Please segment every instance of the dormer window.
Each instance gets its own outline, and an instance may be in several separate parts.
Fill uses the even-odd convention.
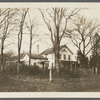
[[[66,55],[64,55],[64,60],[66,60]]]
[[[63,49],[64,52],[66,52],[66,49]]]

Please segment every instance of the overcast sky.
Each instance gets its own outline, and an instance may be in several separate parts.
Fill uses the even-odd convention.
[[[52,45],[48,37],[44,36],[46,37],[41,37],[44,35],[42,35],[45,31],[45,33],[47,32],[48,34],[48,31],[46,27],[42,22],[41,24],[42,20],[40,17],[40,13],[39,13],[36,8],[42,8],[57,7],[65,7],[73,9],[74,8],[87,8],[87,10],[84,10],[79,13],[83,15],[84,15],[89,18],[98,19],[99,22],[100,20],[100,5],[99,1],[98,3],[67,3],[63,2],[65,3],[0,3],[0,7],[2,8],[6,8],[4,7],[9,8],[30,8],[30,15],[33,19],[34,16],[39,19],[40,24],[37,32],[40,34],[41,39],[42,40],[34,44],[33,45],[33,53],[36,53],[37,51],[36,47],[38,44],[40,49],[39,50],[40,53],[46,49],[52,46]],[[29,48],[29,37],[28,35],[24,35],[23,43],[22,47],[22,51],[20,52],[26,51],[24,52],[28,52]],[[14,44],[10,46],[8,47],[10,48],[5,49],[5,52],[11,50],[11,49],[15,51],[13,52],[16,52],[17,55],[17,45],[14,45],[17,43],[16,36],[12,36],[12,39],[8,39],[7,41],[12,41],[10,40],[14,41],[15,44]],[[69,44],[69,41],[65,42],[67,41],[63,41],[62,44],[63,44],[67,43],[68,47],[75,53],[76,53],[76,48]],[[27,31],[26,32],[27,34]],[[35,39],[34,40],[35,42]]]

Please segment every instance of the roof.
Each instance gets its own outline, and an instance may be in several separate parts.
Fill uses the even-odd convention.
[[[94,37],[100,37],[98,33],[95,33]]]
[[[48,60],[48,59],[39,54],[32,54],[31,57],[33,59],[43,59]]]
[[[44,57],[40,54],[32,54],[31,57],[31,59],[39,59],[48,60],[48,59]],[[22,59],[23,59],[26,54],[22,57]],[[27,53],[28,57],[29,55],[29,53]]]
[[[53,48],[48,48],[50,49],[47,49],[40,54],[44,55],[55,53],[54,52]],[[60,45],[60,50],[65,47],[73,54],[73,53],[66,45],[62,45],[61,47]]]

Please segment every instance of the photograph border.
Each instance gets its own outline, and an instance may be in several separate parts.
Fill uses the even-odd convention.
[[[76,100],[78,100],[76,99],[82,100],[83,97],[85,100],[91,100],[88,98],[95,98],[93,99],[100,98],[100,93],[98,92],[80,92],[82,93],[78,92],[70,92],[65,95],[63,94],[66,92],[58,93],[58,91],[56,96],[56,92],[48,92],[50,93],[45,92],[39,93],[35,92],[37,93],[32,92],[31,94],[31,92],[27,93],[23,93],[22,91],[21,93],[15,92],[17,93],[13,92],[9,92],[11,93],[6,92],[2,92],[1,94],[0,92],[0,98],[11,98],[9,99],[13,98],[17,98],[12,100],[16,100],[18,98],[23,98],[25,99],[23,100],[27,100],[25,98],[28,100],[32,100],[31,99],[27,99],[30,98],[35,98],[37,100],[37,98],[41,98],[43,100],[45,100],[42,98],[51,98],[51,99],[55,98],[57,100],[58,100],[59,97],[60,100],[64,100],[66,99],[62,99],[62,97],[68,99],[66,98],[71,98],[69,99],[68,100],[72,99],[71,100],[75,99]],[[50,2],[55,3],[62,2],[60,3],[65,2],[77,3],[79,2],[81,3],[86,2],[91,3],[89,2],[93,3],[96,3],[100,1],[98,0],[93,1],[95,0],[86,0],[88,1],[84,0],[61,0],[63,1],[59,0],[52,0],[54,1],[50,0],[51,1],[47,0],[49,1],[44,0],[40,1],[42,0],[34,1],[36,0],[0,0],[0,3],[7,3],[5,2],[12,3],[17,3],[15,2],[20,3],[20,2],[23,3],[32,2],[32,3],[36,2],[34,3],[39,2],[39,3],[46,2]],[[21,99],[19,99],[21,100],[23,99]],[[51,100],[49,99],[47,99],[49,100]]]

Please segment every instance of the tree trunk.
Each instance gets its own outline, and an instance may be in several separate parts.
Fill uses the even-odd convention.
[[[31,45],[30,43],[29,55],[29,67],[31,64]]]
[[[59,35],[59,26],[56,27],[55,42],[54,48],[55,50],[54,49],[55,53],[55,64],[57,72],[58,74],[60,72],[60,68],[59,55],[60,46]]]
[[[4,46],[4,42],[5,41],[1,40],[2,44],[1,42],[1,71],[4,71],[4,58],[3,54]]]
[[[18,49],[18,63],[20,63],[20,46]]]
[[[31,64],[31,55],[32,43],[32,28],[31,30],[30,37],[30,41],[29,54],[29,67]]]
[[[20,69],[19,71],[20,63],[20,55],[22,42],[23,32],[24,20],[25,22],[26,15],[28,11],[28,9],[24,10],[23,8],[23,12],[21,17],[23,17],[21,19],[19,32],[18,35],[18,60],[17,71],[19,74]]]
[[[18,74],[20,70],[19,66],[20,68],[19,64],[20,66],[20,57],[21,45],[22,37],[20,37],[20,32],[18,35],[18,61],[17,68],[17,72]],[[22,36],[22,35],[21,34],[21,36]]]
[[[85,40],[83,40],[83,54],[85,57]]]
[[[20,69],[19,70],[20,60],[20,47],[18,45],[18,60],[17,69],[17,73],[19,73]]]
[[[55,66],[58,73],[60,72],[60,68],[59,55],[59,43],[57,43],[55,47],[55,51],[54,49],[55,53]]]
[[[23,34],[22,25],[19,33],[18,36],[18,60],[17,71],[19,74],[20,68],[19,69],[20,66],[20,60],[21,56],[20,53],[21,51],[22,39]]]

